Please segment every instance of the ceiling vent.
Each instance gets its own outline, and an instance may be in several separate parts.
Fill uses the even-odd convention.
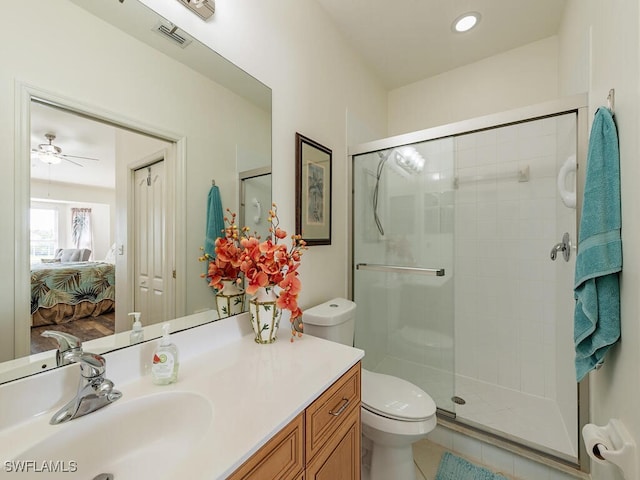
[[[170,23],[162,21],[159,21],[152,30],[157,33],[170,40],[182,48],[184,48],[189,45],[192,41],[191,37],[181,30],[176,26]]]
[[[182,4],[202,19],[207,20],[214,14],[215,10],[215,0],[177,0]]]

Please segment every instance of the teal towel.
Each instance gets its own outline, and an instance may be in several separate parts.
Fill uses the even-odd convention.
[[[575,364],[577,380],[581,380],[591,370],[602,364],[605,354],[620,337],[620,306],[619,273],[622,269],[620,186],[620,169],[617,130],[610,111],[605,108],[599,108],[595,115],[589,142],[582,213],[580,223],[578,250],[575,271],[574,293],[576,301],[574,316],[574,339],[576,354]]]
[[[225,228],[223,210],[219,189],[217,186],[213,185],[210,190],[208,196],[207,210],[206,227],[206,236],[205,240],[204,251],[212,257],[215,257],[215,242],[217,238],[223,236],[222,232]]]

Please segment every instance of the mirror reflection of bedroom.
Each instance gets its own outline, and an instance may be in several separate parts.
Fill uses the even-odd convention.
[[[152,201],[163,197],[164,180],[163,155],[170,143],[41,103],[31,101],[31,127],[30,238],[26,239],[30,244],[31,284],[31,354],[56,348],[55,340],[40,335],[47,330],[56,330],[76,335],[82,342],[113,334],[116,330],[116,310],[120,317],[133,310],[143,311],[143,319],[151,310],[157,315],[163,308],[162,273],[147,271],[164,258],[162,235],[166,206],[164,201]],[[144,260],[133,262],[134,275],[142,285],[151,277],[154,289],[139,286],[130,294],[120,291],[118,298],[121,305],[116,304],[116,279],[128,278],[128,273],[116,269],[128,269],[127,262],[118,261],[126,242],[116,240],[126,234],[127,224],[133,230],[128,234],[135,247],[136,258]],[[135,169],[127,169],[132,175],[133,188],[132,217],[127,221],[127,211],[117,199],[116,182],[124,178],[116,173],[116,165],[136,165]]]

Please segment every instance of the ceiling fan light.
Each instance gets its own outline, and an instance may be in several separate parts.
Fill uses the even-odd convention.
[[[53,155],[61,153],[61,149],[58,147],[54,145],[48,144],[40,144],[39,147],[42,153],[49,154]]]
[[[38,154],[39,159],[44,163],[50,165],[55,165],[60,164],[62,159],[57,155],[53,153],[44,153],[42,152]]]

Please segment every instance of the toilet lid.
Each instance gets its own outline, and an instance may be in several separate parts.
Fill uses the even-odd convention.
[[[418,387],[407,381],[393,376],[372,372],[362,369],[362,406],[372,412],[390,418],[405,421],[423,421],[433,416],[436,411],[436,404],[429,395]]]

